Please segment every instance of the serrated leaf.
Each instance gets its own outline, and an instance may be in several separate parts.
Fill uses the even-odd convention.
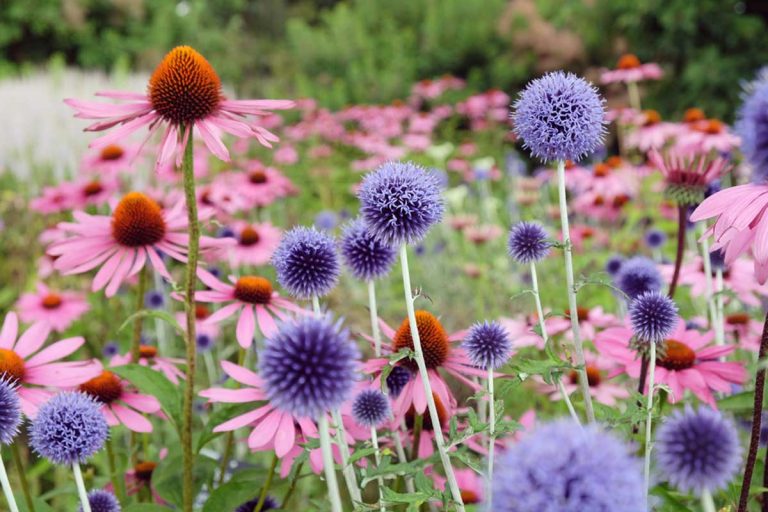
[[[132,383],[141,392],[155,397],[160,403],[163,410],[170,419],[178,431],[181,424],[181,407],[183,399],[179,389],[172,383],[161,373],[153,369],[135,364],[131,364],[123,366],[111,367],[109,370]]]
[[[390,504],[398,504],[402,503],[420,505],[426,502],[430,498],[430,494],[421,492],[409,493],[406,494],[397,492],[387,487],[383,487],[383,493],[384,501]]]

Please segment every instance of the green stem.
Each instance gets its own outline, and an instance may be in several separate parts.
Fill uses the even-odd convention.
[[[297,485],[298,479],[300,474],[303,467],[304,462],[300,462],[296,469],[294,474],[290,482],[289,487],[282,501],[282,505],[280,508],[283,510],[288,510],[287,505]]]
[[[92,511],[88,497],[83,478],[79,463],[75,462],[72,466],[73,471],[76,485],[78,492],[83,512],[92,512]]]
[[[703,489],[701,495],[701,501],[704,512],[716,512],[716,507],[712,495],[708,489]]]
[[[627,85],[630,104],[631,107],[639,112],[641,109],[641,103],[639,89],[636,82],[628,82]]]
[[[343,512],[334,463],[331,444],[327,415],[322,413],[318,419],[318,426],[323,462],[324,473],[328,489],[328,493],[331,504],[331,508],[332,512]]]
[[[0,458],[0,484],[2,484],[2,488],[6,498],[10,511],[11,512],[18,512],[18,508],[8,477],[2,458]]]
[[[263,486],[260,494],[259,499],[253,511],[254,512],[261,512],[263,506],[266,500],[269,489],[270,489],[273,477],[278,460],[277,454],[273,454],[272,460],[265,484]]]
[[[368,291],[369,307],[372,335],[374,340],[375,356],[377,357],[381,357],[381,337],[378,322],[377,304],[375,288],[375,282],[371,280],[367,282]]]
[[[134,321],[134,325],[132,339],[130,354],[131,354],[131,360],[134,364],[138,364],[140,356],[141,337],[143,322],[143,317],[139,314]],[[144,296],[146,292],[147,268],[145,265],[140,271],[138,277],[136,304],[135,313],[144,310]]]
[[[493,510],[492,503],[492,486],[494,462],[495,440],[495,425],[496,421],[495,412],[494,389],[494,383],[493,366],[488,366],[488,376],[487,380],[488,384],[489,402],[489,438],[488,461],[488,475],[486,500],[488,504],[488,510]]]
[[[125,482],[118,473],[116,463],[114,448],[111,435],[106,439],[106,450],[111,481],[115,492],[118,498],[121,503],[125,502],[126,497]]]
[[[353,465],[349,463],[350,451],[349,446],[346,440],[342,417],[338,409],[332,412],[332,417],[336,425],[335,434],[336,442],[340,451],[342,462],[342,471],[349,494],[352,500],[356,502],[362,502],[362,497],[357,482],[355,470]]]
[[[377,431],[375,426],[371,426],[371,439],[374,450],[374,456],[377,468],[379,468],[381,464],[381,455],[379,447]],[[379,476],[377,479],[379,490],[379,507],[381,512],[387,512],[384,504],[384,480],[382,476]]]
[[[650,345],[648,373],[648,386],[647,411],[645,441],[644,472],[644,478],[647,493],[650,487],[650,461],[652,442],[652,412],[654,392],[656,359],[656,344],[651,341]]]
[[[183,422],[181,436],[183,459],[183,478],[182,482],[183,500],[183,512],[192,512],[194,497],[194,483],[193,479],[194,463],[194,456],[192,442],[192,430],[196,356],[195,292],[197,281],[197,270],[200,230],[197,209],[193,163],[193,138],[192,129],[190,125],[187,143],[184,152],[182,168],[185,197],[188,216],[189,251],[186,272],[186,286],[184,299],[186,318],[186,370],[185,391],[183,401]]]
[[[26,469],[22,460],[19,445],[15,442],[10,446],[13,461],[22,490],[29,512],[35,512],[35,508],[29,484],[26,477]]]
[[[413,438],[411,449],[410,460],[418,460],[418,448],[420,444],[420,439],[422,434],[423,428],[423,415],[415,413],[414,415]]]

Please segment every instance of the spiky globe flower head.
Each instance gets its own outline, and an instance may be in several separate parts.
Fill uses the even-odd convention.
[[[389,400],[381,391],[373,389],[369,389],[361,392],[354,398],[352,405],[352,415],[356,422],[362,426],[367,427],[375,427],[380,425],[390,418],[391,412]]]
[[[341,328],[341,321],[334,323],[327,317],[304,317],[295,323],[284,323],[276,334],[266,341],[259,363],[260,374],[265,384],[268,398],[275,407],[294,416],[315,418],[338,407],[350,396],[355,381],[358,362],[360,354],[357,348],[351,341],[347,330]]]
[[[341,252],[344,262],[355,278],[364,281],[371,281],[385,276],[390,270],[397,256],[396,250],[373,235],[367,228],[363,219],[356,219],[345,226],[341,240]]]
[[[693,492],[700,495],[704,490],[714,492],[725,487],[741,467],[741,461],[738,432],[732,420],[724,416],[719,412],[707,407],[700,407],[697,411],[688,406],[683,410],[678,410],[664,420],[656,436],[655,448],[658,470],[674,486],[684,492]]]
[[[678,308],[674,301],[668,297],[657,292],[647,292],[635,298],[630,304],[628,312],[633,333],[638,341],[648,343],[660,343],[672,333],[678,321]]]
[[[616,286],[631,300],[638,296],[650,291],[660,291],[662,284],[662,277],[656,265],[651,259],[641,256],[636,256],[624,262],[614,279]]]
[[[524,147],[530,150],[532,155],[546,162],[552,160],[567,160],[578,161],[595,150],[602,142],[605,131],[605,119],[604,100],[600,97],[596,88],[585,80],[571,73],[556,71],[530,82],[513,106],[514,110],[512,116],[516,135],[523,140]]]
[[[612,255],[606,262],[605,267],[605,271],[611,276],[616,276],[620,270],[625,260],[623,256],[619,255]]]
[[[510,357],[512,348],[512,343],[505,328],[501,326],[498,322],[485,322],[474,324],[470,329],[462,344],[474,366],[485,369],[492,368],[496,369],[504,365]]]
[[[412,378],[412,373],[408,368],[400,366],[394,366],[386,379],[386,385],[388,394],[393,398],[398,397],[401,392]]]
[[[101,404],[86,394],[77,392],[62,392],[53,397],[41,407],[30,428],[30,443],[35,452],[56,464],[65,465],[84,462],[103,447],[108,435],[108,426],[101,412]]]
[[[416,243],[423,239],[433,224],[438,223],[443,216],[444,206],[438,180],[434,173],[411,162],[386,162],[363,178],[358,194],[361,205],[360,213],[370,232],[384,243],[395,247],[405,243]]]
[[[542,226],[536,223],[530,222],[520,222],[512,226],[509,234],[508,243],[508,251],[510,256],[516,261],[523,264],[540,261],[547,256],[552,244]]]
[[[302,227],[296,227],[285,233],[282,242],[273,254],[272,261],[277,273],[278,282],[292,295],[301,299],[308,299],[314,296],[320,297],[329,293],[337,283],[340,272],[340,265],[335,242],[332,236],[312,228]]]
[[[746,84],[743,97],[743,103],[737,113],[737,119],[735,125],[735,131],[740,136],[742,143],[740,148],[752,167],[752,182],[760,184],[765,183],[768,176],[768,72],[764,67],[753,82]]]
[[[662,231],[658,229],[650,229],[645,233],[644,240],[647,246],[652,249],[656,249],[661,247],[666,242],[667,238],[666,234]]]
[[[639,463],[630,454],[629,448],[614,436],[591,424],[582,428],[573,422],[562,420],[540,426],[518,443],[513,445],[499,460],[492,483],[494,512],[550,511],[565,512],[609,512],[613,511],[632,512],[645,512],[645,488]]]
[[[0,445],[10,445],[18,433],[19,427],[22,421],[21,408],[20,400],[17,391],[17,386],[4,376],[0,376]]]
[[[712,270],[720,270],[724,271],[728,268],[725,262],[725,253],[722,249],[718,249],[710,252],[710,262]]]
[[[235,512],[254,512],[258,504],[259,498],[257,497],[239,505],[235,510]],[[261,511],[267,511],[276,509],[279,507],[276,501],[271,497],[267,496],[262,506]]]
[[[110,492],[103,490],[93,490],[88,495],[88,500],[92,512],[121,512],[121,507],[116,497]],[[79,512],[83,512],[82,506],[79,507]]]

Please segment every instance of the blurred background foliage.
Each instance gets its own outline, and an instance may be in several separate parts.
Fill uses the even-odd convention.
[[[660,62],[667,72],[666,78],[646,90],[648,100],[668,116],[678,115],[694,101],[711,115],[730,120],[739,95],[739,80],[753,76],[756,63],[768,62],[768,45],[763,44],[768,24],[768,1],[709,0],[225,0],[2,0],[0,11],[0,76],[21,73],[52,60],[87,69],[150,71],[169,48],[180,43],[192,44],[212,61],[224,80],[240,94],[315,98],[332,109],[355,103],[385,102],[406,97],[413,82],[449,73],[467,79],[471,89],[499,88],[514,94],[531,76],[553,68],[566,68],[595,79],[600,67],[612,67],[621,53],[634,52],[643,61]]]

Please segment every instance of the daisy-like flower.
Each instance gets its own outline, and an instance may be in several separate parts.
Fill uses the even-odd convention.
[[[123,140],[129,135],[145,127],[149,128],[147,139],[159,130],[164,130],[156,164],[161,165],[171,160],[175,156],[179,165],[186,144],[193,129],[199,134],[209,150],[221,160],[229,161],[229,153],[222,141],[222,131],[240,137],[255,137],[263,146],[270,147],[279,139],[264,127],[254,123],[250,124],[244,119],[249,116],[263,117],[269,115],[271,110],[291,109],[295,103],[287,100],[229,100],[223,94],[220,80],[214,69],[202,55],[189,46],[179,46],[169,52],[154,71],[150,79],[146,93],[139,93],[116,91],[102,91],[96,95],[117,100],[126,100],[127,103],[116,104],[68,99],[64,101],[76,110],[76,117],[98,120],[86,128],[87,131],[102,131],[120,125],[114,131],[93,141],[90,147],[101,148]]]
[[[630,54],[624,54],[619,59],[615,69],[611,70],[604,70],[601,74],[600,80],[602,84],[607,84],[619,82],[626,83],[647,80],[658,80],[663,76],[663,72],[660,66],[655,63],[641,63],[637,56]]]
[[[56,362],[78,350],[85,342],[83,337],[68,338],[54,343],[41,350],[52,328],[44,323],[36,323],[19,336],[17,315],[11,312],[6,315],[0,333],[0,374],[19,386],[18,391],[21,402],[22,410],[27,417],[34,417],[39,407],[54,394],[45,388],[63,388],[76,386],[100,373],[100,365],[94,361]]]
[[[666,184],[666,193],[680,205],[692,205],[700,203],[704,198],[708,185],[730,170],[730,166],[727,160],[719,156],[714,158],[707,156],[706,152],[698,153],[671,148],[665,151],[663,156],[656,148],[652,148],[648,155],[650,162],[663,174]]]
[[[140,413],[151,414],[159,413],[161,406],[155,397],[136,392],[128,382],[118,377],[115,373],[103,369],[97,376],[79,385],[77,390],[91,397],[100,404],[102,414],[108,425],[113,426],[122,424],[132,431],[142,433],[152,432],[153,428],[152,423]]]
[[[168,279],[172,279],[160,254],[165,254],[179,261],[185,262],[188,249],[187,218],[182,201],[169,210],[164,210],[154,201],[142,193],[130,192],[115,207],[111,216],[92,215],[81,212],[74,212],[75,222],[60,223],[58,228],[72,235],[65,240],[52,244],[47,251],[50,255],[57,257],[54,267],[65,275],[78,274],[100,267],[92,283],[92,290],[96,291],[106,287],[106,297],[114,296],[121,283],[139,272],[149,260],[156,272]],[[231,241],[201,237],[200,242],[201,249],[222,248]]]
[[[51,187],[44,187],[41,196],[33,199],[30,204],[31,208],[43,214],[57,213],[74,209],[83,209],[89,206],[100,206],[105,204],[119,188],[119,182],[114,176],[83,178],[70,182],[63,182]]]
[[[282,234],[280,229],[267,222],[251,224],[245,221],[235,221],[229,227],[237,244],[224,251],[232,267],[238,267],[242,265],[261,266],[269,263],[275,251],[280,244]]]
[[[586,369],[590,393],[596,401],[608,406],[615,406],[618,401],[630,398],[630,393],[627,387],[607,379],[611,371],[617,366],[610,359],[586,353]],[[573,370],[563,380],[563,387],[568,395],[575,393],[579,390],[578,372]],[[544,385],[543,390],[548,393],[553,401],[558,401],[563,399],[562,395],[556,386]]]
[[[168,358],[159,356],[157,347],[146,345],[140,345],[139,350],[139,357],[138,364],[142,366],[147,366],[165,375],[173,384],[177,384],[185,378],[184,372],[179,369],[177,365],[186,363],[183,359],[175,358]],[[112,367],[127,365],[132,363],[132,354],[129,352],[125,354],[116,354],[110,361],[109,365]]]
[[[688,124],[688,130],[680,135],[676,141],[676,145],[684,150],[705,153],[712,151],[723,153],[729,153],[740,145],[741,139],[730,131],[727,125],[721,121],[716,119],[706,119],[698,122]]]
[[[207,325],[217,324],[238,312],[240,313],[237,324],[236,337],[242,348],[249,348],[253,341],[257,324],[264,337],[269,337],[277,332],[276,319],[283,321],[287,320],[291,313],[306,314],[307,312],[287,299],[281,297],[273,289],[272,283],[264,277],[248,275],[239,277],[229,276],[230,284],[224,283],[204,269],[198,269],[198,277],[210,290],[196,292],[196,301],[207,303],[229,303],[209,316],[203,323]]]
[[[116,142],[91,151],[85,155],[81,164],[81,169],[86,173],[93,175],[105,175],[110,176],[118,174],[124,171],[128,171],[138,156],[140,148],[135,145],[131,145],[120,142]]]
[[[37,286],[36,292],[22,294],[16,305],[20,319],[25,323],[45,322],[56,332],[63,332],[75,321],[89,310],[89,305],[83,294],[77,292],[61,291],[57,292],[48,288],[44,283],[40,282]]]
[[[244,201],[252,207],[263,207],[271,204],[278,199],[295,194],[297,190],[291,180],[278,170],[272,167],[267,167],[259,161],[252,161],[246,164],[245,172],[239,171],[223,175],[223,180],[240,193],[243,197]]]
[[[666,143],[678,134],[679,128],[676,124],[662,121],[660,114],[653,110],[646,110],[636,116],[632,123],[636,128],[627,134],[626,141],[627,148],[636,148],[646,153],[653,148],[660,148],[664,147]]]
[[[716,402],[711,391],[729,394],[733,391],[732,384],[742,384],[747,376],[742,362],[723,362],[718,359],[733,352],[736,347],[724,345],[710,346],[714,336],[712,331],[702,333],[694,329],[687,329],[683,319],[678,319],[676,327],[668,337],[658,344],[656,367],[656,383],[667,385],[671,391],[669,398],[674,403],[681,400],[686,389],[690,390],[696,397],[716,409]],[[615,327],[607,329],[596,336],[595,344],[601,355],[613,360],[621,365],[620,369],[612,372],[611,376],[624,372],[634,379],[640,376],[641,359],[630,344],[633,337],[632,329],[628,327]]]
[[[605,312],[601,305],[593,308],[577,307],[577,315],[582,338],[587,340],[594,339],[596,333],[603,329],[622,324],[615,315]],[[565,335],[566,339],[572,340],[572,336],[570,316],[569,310],[566,310],[564,316],[554,316],[546,319],[545,324],[549,335],[554,336],[561,333]]]

